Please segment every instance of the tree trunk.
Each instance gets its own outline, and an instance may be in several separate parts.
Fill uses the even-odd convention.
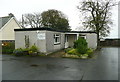
[[[99,36],[99,32],[97,32],[97,49],[101,48],[100,47],[100,41]]]

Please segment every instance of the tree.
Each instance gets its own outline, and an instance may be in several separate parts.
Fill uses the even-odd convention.
[[[42,19],[41,20],[42,26],[47,27],[53,28],[57,30],[70,30],[70,28],[68,20],[62,12],[57,10],[52,9],[52,10],[45,11],[42,13],[41,14]]]
[[[111,15],[110,9],[111,11],[112,6],[116,5],[110,1],[112,0],[105,1],[101,0],[102,1],[96,0],[83,0],[81,6],[78,6],[78,8],[84,15],[84,20],[83,25],[88,29],[96,32],[97,34],[98,47],[100,44],[100,37],[104,37],[108,36],[108,35],[110,32],[110,25],[112,25],[112,22],[110,18],[112,14]]]
[[[20,22],[23,28],[28,27],[26,26],[30,26],[32,28],[39,28],[41,25],[41,14],[39,13],[35,13],[31,14],[33,13],[30,13],[22,15],[22,21]]]

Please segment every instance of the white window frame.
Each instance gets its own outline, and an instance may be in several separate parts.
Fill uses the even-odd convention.
[[[54,34],[54,42],[55,46],[56,44],[60,44],[60,34]],[[58,40],[56,40],[57,37]]]
[[[84,35],[80,35],[80,37],[84,37],[82,38],[86,39],[86,36]]]
[[[65,42],[68,42],[68,35],[65,35]]]

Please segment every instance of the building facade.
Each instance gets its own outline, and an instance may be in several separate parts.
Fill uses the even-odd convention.
[[[78,39],[79,36],[85,38],[88,43],[88,47],[90,48],[94,48],[94,50],[97,46],[97,36],[95,32],[81,31],[58,31],[48,28],[29,28],[25,29],[15,29],[15,48],[25,48],[25,38],[27,37],[29,40],[29,44],[30,46],[35,45],[38,47],[40,52],[49,53],[57,51],[61,49],[67,48],[69,47],[73,47],[74,43],[74,41]]]

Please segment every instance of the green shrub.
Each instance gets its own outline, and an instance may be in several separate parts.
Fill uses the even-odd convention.
[[[61,56],[64,58],[81,58],[77,55],[70,55],[66,54],[66,55]]]
[[[66,54],[67,53],[74,48],[68,48],[66,49],[65,50]]]
[[[82,55],[88,57],[88,54],[84,54]]]
[[[19,49],[15,49],[13,52],[14,55],[18,56],[22,56],[24,54],[22,48],[17,48]]]
[[[38,48],[34,45],[30,47],[29,50],[33,52],[38,52]]]
[[[76,55],[80,57],[81,55],[82,54],[78,53],[76,49],[73,49],[67,52],[67,53],[71,55]]]
[[[2,52],[4,54],[12,54],[13,53],[13,49],[3,49]]]
[[[21,49],[24,51],[29,51],[29,48],[23,48],[25,49]]]
[[[68,54],[71,54],[76,55],[77,51],[76,53],[76,49],[71,49],[73,50],[68,51]]]
[[[90,59],[93,55],[93,50],[92,49],[88,49],[87,52],[89,58],[90,56]]]
[[[2,47],[2,53],[5,54],[12,54],[15,48],[15,43],[13,42],[3,42],[4,45]]]
[[[79,36],[78,41],[77,39],[74,43],[74,47],[77,51],[77,52],[81,54],[85,54],[87,52],[88,46],[88,45],[85,39],[80,37]]]
[[[80,57],[83,59],[87,59],[88,58],[88,54],[84,54]]]
[[[93,53],[93,50],[92,49],[88,49],[87,52],[88,55]]]
[[[29,48],[23,48],[25,49],[19,48],[14,50],[13,53],[13,54],[17,56],[28,55],[34,55],[38,54],[38,48],[34,45]]]

